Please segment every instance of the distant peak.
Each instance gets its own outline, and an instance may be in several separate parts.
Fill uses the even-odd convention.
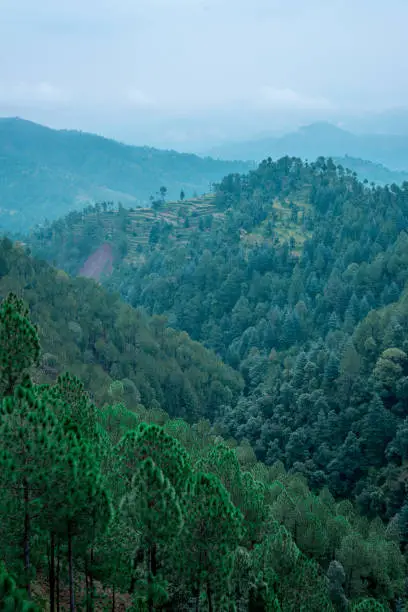
[[[340,134],[350,134],[346,130],[331,123],[326,121],[318,121],[299,128],[299,132],[313,133],[327,134],[333,133]]]

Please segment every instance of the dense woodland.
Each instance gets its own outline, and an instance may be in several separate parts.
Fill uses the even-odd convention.
[[[119,267],[110,282],[135,306],[142,306],[150,313],[166,313],[170,324],[185,330],[193,337],[215,350],[226,362],[241,372],[245,382],[244,392],[237,404],[214,417],[227,434],[250,442],[260,459],[269,463],[282,459],[288,468],[295,467],[306,475],[310,486],[317,487],[327,484],[336,496],[352,496],[363,512],[391,520],[405,505],[404,465],[407,457],[403,441],[407,415],[408,333],[406,284],[408,256],[408,184],[383,188],[364,185],[352,174],[323,159],[308,165],[296,159],[284,158],[276,162],[268,160],[247,176],[229,176],[220,184],[216,198],[218,208],[226,211],[226,223],[215,231],[195,232],[186,246],[150,250],[142,267]],[[304,203],[300,223],[307,236],[300,252],[294,249],[290,237],[284,242],[269,215],[273,198],[289,199],[294,216]],[[242,227],[249,233],[261,223],[264,238],[252,244],[242,239]]]
[[[360,183],[355,175],[323,158],[310,165],[296,159],[284,158],[275,163],[268,159],[247,176],[231,175],[220,184],[216,195],[217,210],[224,211],[225,220],[214,228],[196,228],[182,244],[169,240],[166,232],[159,233],[158,241],[144,246],[144,265],[119,265],[108,283],[134,306],[141,306],[151,314],[165,314],[171,326],[181,329],[217,352],[227,363],[240,372],[246,385],[238,403],[209,416],[222,427],[225,434],[250,441],[259,459],[271,463],[278,459],[304,473],[311,487],[327,484],[336,496],[351,495],[363,512],[391,520],[405,505],[404,466],[407,454],[403,443],[407,405],[407,328],[405,287],[407,278],[408,239],[407,235],[408,185],[379,188]],[[295,248],[290,234],[286,240],[271,204],[275,198],[286,202],[306,238],[300,250]],[[258,240],[248,241],[252,231]]]
[[[78,378],[64,371],[52,383],[40,383],[41,350],[38,331],[23,300],[9,292],[0,306],[0,390],[2,397],[0,417],[2,512],[0,540],[3,565],[0,571],[0,601],[4,610],[178,610],[371,611],[402,610],[405,591],[405,561],[401,546],[403,541],[398,521],[385,525],[378,517],[371,521],[360,515],[351,501],[336,501],[326,486],[316,493],[310,490],[303,475],[287,472],[280,460],[269,467],[259,462],[249,444],[222,438],[207,420],[193,424],[123,398],[123,388],[114,387],[112,401],[96,406]]]
[[[0,246],[1,339],[0,362],[3,399],[2,419],[4,508],[13,508],[0,528],[6,581],[11,590],[30,586],[34,602],[39,588],[55,610],[57,600],[76,599],[78,609],[275,610],[403,611],[406,597],[408,419],[408,184],[379,187],[360,182],[355,174],[322,157],[311,164],[287,157],[274,162],[269,158],[247,175],[230,174],[218,184],[209,214],[184,213],[170,232],[159,208],[148,223],[150,234],[137,242],[138,260],[128,260],[125,249],[115,248],[115,272],[100,285],[86,278],[71,278],[4,239]],[[90,252],[72,251],[77,243],[68,219],[40,230],[29,243],[33,251],[76,274]],[[106,240],[104,216],[90,209],[81,218],[93,250]],[[114,216],[119,229],[110,240],[127,240],[127,211],[122,208]]]

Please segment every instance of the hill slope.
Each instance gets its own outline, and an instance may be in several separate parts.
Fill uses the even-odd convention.
[[[148,202],[150,196],[156,194],[161,186],[167,187],[169,196],[178,197],[182,188],[190,197],[195,192],[202,193],[208,190],[210,183],[220,180],[226,173],[246,171],[249,164],[225,162],[172,151],[162,151],[146,147],[134,147],[94,135],[75,131],[53,130],[37,124],[18,119],[0,119],[0,228],[15,231],[23,231],[46,219],[53,220],[69,212],[100,200],[120,201],[124,204],[135,206]]]
[[[211,206],[219,217],[214,226],[185,228],[185,238],[181,242],[169,240],[165,224],[157,223],[155,239],[138,245],[139,260],[126,263],[118,256],[113,274],[106,282],[134,306],[142,306],[150,313],[167,315],[170,325],[184,330],[213,349],[245,378],[245,390],[237,405],[224,411],[217,420],[228,434],[251,441],[260,459],[273,463],[278,458],[306,474],[312,487],[326,482],[337,496],[353,495],[365,513],[389,519],[404,507],[404,466],[408,457],[404,445],[408,407],[408,333],[405,286],[408,280],[408,187],[368,187],[327,159],[309,165],[296,158],[284,158],[276,162],[266,161],[247,176],[230,175],[220,183]],[[54,238],[55,247],[63,240]]]
[[[357,135],[327,123],[321,122],[303,127],[296,131],[282,136],[237,143],[231,143],[215,147],[208,152],[211,156],[222,159],[244,159],[260,161],[268,157],[277,158],[287,155],[312,160],[322,155],[337,158],[338,162],[353,170],[358,161],[361,166],[361,160],[369,160],[378,164],[383,164],[388,167],[400,172],[408,171],[408,137],[404,136],[377,134]],[[401,182],[407,178],[403,173],[401,177],[397,171],[394,178],[386,179],[386,182]],[[372,174],[375,168],[370,166],[370,162],[363,162],[368,165],[365,171]],[[381,176],[376,180],[382,182]],[[361,178],[371,178],[362,175]]]
[[[80,380],[67,373],[52,384],[37,384],[32,375],[39,356],[38,336],[23,302],[12,292],[0,304],[0,445],[2,497],[0,590],[10,609],[32,611],[61,609],[162,610],[221,609],[290,611],[304,609],[313,612],[367,611],[384,612],[404,608],[406,562],[399,547],[404,545],[404,533],[396,527],[389,529],[376,517],[372,522],[362,518],[350,501],[337,502],[325,487],[319,492],[310,491],[302,475],[287,473],[280,461],[269,467],[259,462],[248,444],[225,439],[206,421],[190,424],[179,418],[171,420],[165,411],[136,405],[131,411],[117,401],[123,399],[122,384],[112,385],[111,404],[92,403]],[[10,271],[9,282],[29,263],[6,241],[0,245],[3,265],[21,262]],[[44,304],[41,315],[30,300],[41,330],[54,312],[54,304]],[[186,367],[192,355],[172,343],[168,361],[174,360],[173,350]],[[113,334],[109,324],[116,323],[116,332],[123,328],[118,321],[105,319],[107,333]],[[145,340],[142,328],[133,329],[139,342]],[[72,292],[61,290],[65,298],[72,299]],[[72,282],[82,288],[91,285]]]
[[[217,405],[236,401],[242,387],[240,376],[230,368],[223,365],[217,357],[185,334],[169,329],[161,317],[150,318],[122,303],[117,294],[109,294],[104,288],[85,278],[72,279],[64,272],[26,255],[21,247],[15,246],[7,238],[0,241],[0,300],[12,290],[29,304],[32,321],[39,325],[39,335],[43,353],[41,365],[35,376],[42,382],[50,382],[67,369],[81,378],[98,403],[111,401],[112,384],[122,390],[118,395],[131,409],[142,403],[147,408],[163,408],[170,414],[177,414],[190,420],[202,416],[209,416],[212,410],[217,411]]]

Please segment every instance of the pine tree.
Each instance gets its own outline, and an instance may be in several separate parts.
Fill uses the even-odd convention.
[[[150,457],[163,474],[168,479],[177,492],[181,492],[184,486],[185,481],[190,471],[190,461],[187,453],[178,440],[167,434],[161,426],[153,424],[141,423],[136,430],[128,432],[118,444],[117,451],[121,455],[123,474],[126,482],[130,483],[137,468],[141,462]]]
[[[179,560],[181,564],[183,573],[198,601],[203,587],[206,591],[209,612],[214,611],[214,603],[218,601],[220,597],[228,591],[228,578],[232,570],[234,554],[242,536],[242,514],[232,503],[229,495],[220,481],[215,475],[196,472],[189,478],[182,501],[182,506],[185,523],[183,531],[179,540]]]
[[[24,376],[32,366],[37,364],[40,353],[40,346],[36,327],[30,322],[28,310],[22,301],[14,293],[10,293],[2,302],[0,308],[0,395],[12,395],[14,388],[22,381]]]
[[[75,430],[68,430],[66,434],[52,474],[53,481],[49,494],[49,505],[53,508],[53,512],[49,519],[49,528],[61,542],[66,542],[68,550],[68,576],[70,596],[70,612],[76,609],[74,586],[74,563],[77,552],[86,555],[89,548],[93,546],[96,536],[104,532],[108,526],[112,515],[110,499],[102,475],[99,470],[99,463],[97,457],[88,441],[81,438]]]
[[[21,557],[23,564],[27,591],[30,595],[30,580],[32,573],[30,549],[33,529],[33,514],[38,515],[38,507],[44,505],[49,483],[49,473],[58,449],[59,434],[57,421],[54,415],[35,395],[35,390],[31,387],[17,386],[14,395],[4,398],[1,408],[0,421],[0,438],[4,449],[0,456],[1,468],[1,479],[4,493],[3,502],[8,510],[4,516],[20,522],[19,530],[21,541]]]
[[[79,429],[81,436],[91,441],[95,441],[98,437],[97,428],[97,411],[95,405],[91,402],[89,397],[85,390],[84,385],[80,379],[66,372],[58,377],[57,382],[50,390],[51,395],[58,400],[62,400],[63,404],[62,414],[58,415],[63,419],[68,419],[73,425]]]
[[[330,387],[336,380],[339,374],[339,361],[336,355],[332,352],[331,352],[325,368],[324,377],[324,384],[326,388],[330,388]]]
[[[140,464],[133,477],[131,485],[131,490],[122,500],[120,509],[134,533],[140,535],[142,547],[145,554],[146,564],[146,583],[149,588],[147,601],[149,611],[153,610],[156,603],[155,589],[152,590],[153,584],[157,579],[159,568],[159,556],[164,554],[167,546],[178,537],[183,525],[183,518],[179,502],[174,488],[158,466],[149,457]]]
[[[362,428],[362,437],[365,455],[370,465],[379,467],[383,463],[385,450],[388,444],[393,438],[396,432],[395,416],[385,409],[382,401],[378,396],[374,396],[373,400],[370,402],[368,412],[363,421]]]

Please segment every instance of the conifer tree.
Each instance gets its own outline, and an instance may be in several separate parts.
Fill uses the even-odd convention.
[[[30,367],[37,364],[40,353],[40,346],[36,327],[30,322],[28,310],[22,301],[14,293],[10,293],[2,302],[0,308],[0,395],[12,395],[14,388],[20,383]]]
[[[185,525],[179,541],[179,553],[184,575],[193,591],[198,602],[202,589],[206,592],[209,612],[213,612],[215,603],[224,594],[228,592],[228,579],[232,570],[234,554],[242,536],[242,514],[232,503],[229,495],[220,481],[215,475],[196,472],[188,480],[182,502]]]
[[[49,527],[56,535],[61,542],[66,542],[68,551],[68,576],[70,595],[70,612],[76,609],[74,585],[74,562],[77,554],[87,555],[88,550],[93,544],[97,535],[102,534],[108,526],[112,513],[109,495],[104,485],[103,478],[99,470],[99,462],[89,442],[81,438],[76,432],[68,431],[53,472],[53,485],[50,489],[50,504],[54,509],[53,515],[49,519]]]
[[[152,588],[157,579],[159,568],[159,555],[163,555],[165,549],[180,533],[183,523],[182,513],[175,489],[159,467],[149,457],[143,461],[135,472],[132,480],[131,491],[123,498],[120,509],[135,534],[140,534],[142,548],[144,552],[146,568],[147,601],[149,611],[153,610],[155,605],[155,594],[156,590]]]
[[[66,372],[58,377],[57,382],[51,389],[51,394],[58,399],[64,402],[63,414],[59,415],[64,419],[67,419],[79,429],[81,436],[91,441],[95,441],[98,439],[97,426],[97,411],[95,405],[91,402],[89,397],[85,390],[84,385],[80,379]]]
[[[3,451],[0,456],[1,470],[1,479],[4,493],[3,502],[8,510],[4,518],[8,517],[12,520],[18,518],[22,551],[21,558],[23,562],[27,591],[30,595],[30,578],[32,573],[30,552],[33,527],[33,514],[38,514],[38,508],[44,504],[49,482],[49,472],[58,448],[58,424],[54,415],[35,395],[34,389],[29,386],[17,386],[14,395],[5,397],[1,406],[0,421],[0,437],[3,447]]]
[[[185,480],[191,468],[188,454],[179,442],[165,431],[160,425],[141,423],[136,430],[128,432],[118,444],[117,451],[120,455],[122,459],[123,471],[124,476],[127,482],[131,481],[135,471],[141,462],[150,457],[158,468],[162,470],[164,476],[168,478],[170,482],[177,492],[180,492],[184,487]]]

